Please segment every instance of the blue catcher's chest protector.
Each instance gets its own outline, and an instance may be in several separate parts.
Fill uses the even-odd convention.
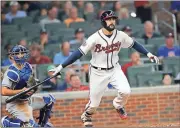
[[[10,77],[14,77],[16,79],[15,77],[18,77],[17,80],[13,86],[12,90],[13,89],[16,90],[21,89],[27,86],[27,82],[32,74],[32,69],[29,63],[26,62],[24,65],[24,66],[21,70],[17,69],[14,65],[11,65],[9,68],[9,70],[11,70],[16,73],[10,75],[12,76]]]

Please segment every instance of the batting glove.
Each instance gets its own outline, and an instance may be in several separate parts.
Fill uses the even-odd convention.
[[[157,56],[154,55],[149,52],[147,55],[151,62],[155,62],[155,63],[159,64],[159,60]]]
[[[63,68],[62,65],[59,65],[59,66],[53,69],[49,70],[50,71],[54,72],[53,75],[55,75],[60,72]]]

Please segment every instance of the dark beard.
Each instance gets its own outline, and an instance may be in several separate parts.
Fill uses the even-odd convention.
[[[107,25],[105,29],[107,29],[109,31],[113,31],[115,29],[115,25],[112,24],[108,26]]]

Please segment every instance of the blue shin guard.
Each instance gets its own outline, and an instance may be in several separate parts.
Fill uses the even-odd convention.
[[[39,120],[38,124],[42,127],[49,125],[47,124],[50,117],[51,117],[51,112],[53,111],[51,111],[55,101],[55,98],[51,95],[50,95],[46,97],[45,96],[43,97],[44,101],[46,104],[41,110],[40,108],[40,114],[38,118]]]
[[[35,127],[33,128],[38,127],[40,126],[34,122],[36,121],[32,120],[28,121],[30,122],[23,122],[19,119],[15,118],[10,118],[7,116],[5,116],[1,119],[2,127]]]
[[[21,120],[17,119],[12,119],[7,116],[4,116],[1,120],[2,127],[20,127],[22,122]]]

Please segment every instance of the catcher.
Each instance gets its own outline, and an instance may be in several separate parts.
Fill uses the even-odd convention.
[[[50,119],[51,110],[55,101],[55,98],[51,95],[40,97],[34,97],[34,101],[38,101],[38,105],[36,105],[37,103],[36,102],[32,102],[31,96],[37,91],[37,88],[36,88],[19,98],[11,102],[6,104],[6,110],[7,110],[9,114],[8,116],[4,116],[1,121],[3,127],[49,127],[53,126],[49,123],[48,122],[49,117]],[[4,74],[2,82],[2,90],[1,94],[4,96],[12,96],[18,93],[27,89],[31,86],[35,85],[38,81],[39,80],[34,79],[32,72],[32,68],[30,64],[27,61],[29,54],[28,50],[24,47],[20,45],[16,45],[10,50],[9,55],[13,63],[9,67]],[[40,109],[39,121],[38,124],[34,121],[33,116],[33,109]]]

